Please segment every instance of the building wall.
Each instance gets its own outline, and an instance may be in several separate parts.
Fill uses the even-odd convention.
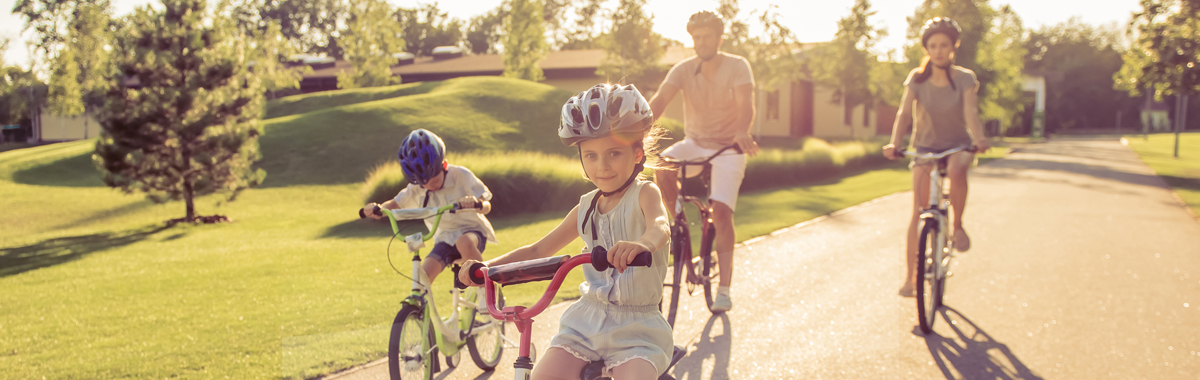
[[[789,137],[792,133],[792,117],[791,108],[793,101],[790,81],[779,84],[768,90],[758,90],[756,94],[756,110],[755,121],[756,125],[755,134],[759,136],[772,137]]]
[[[80,116],[68,117],[54,115],[47,113],[43,113],[40,118],[41,138],[44,141],[64,141],[77,140],[95,137],[99,135],[101,129],[99,123],[93,118],[89,117],[86,129],[84,123],[85,117],[81,115]]]

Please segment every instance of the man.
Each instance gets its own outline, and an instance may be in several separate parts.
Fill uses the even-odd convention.
[[[749,132],[754,116],[754,83],[749,64],[743,57],[720,52],[724,24],[720,17],[710,11],[701,11],[691,16],[687,28],[693,39],[696,56],[681,61],[672,68],[649,103],[654,116],[659,117],[678,92],[682,91],[685,100],[684,139],[663,152],[663,156],[681,160],[706,158],[725,146],[736,145],[747,155],[725,154],[712,160],[712,187],[709,199],[713,201],[713,216],[716,233],[714,244],[720,270],[718,291],[711,308],[715,313],[731,310],[730,287],[733,270],[733,250],[736,242],[733,223],[733,215],[739,188],[745,173],[746,157],[756,155],[759,148]],[[668,211],[674,215],[678,190],[676,186],[677,171],[658,171],[655,176]]]

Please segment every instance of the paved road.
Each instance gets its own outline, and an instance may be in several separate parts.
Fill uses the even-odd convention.
[[[1159,178],[1116,140],[1061,140],[1025,147],[973,171],[966,226],[973,239],[973,251],[957,260],[934,335],[919,336],[914,299],[896,296],[901,274],[900,250],[911,192],[890,196],[739,246],[733,312],[713,317],[703,307],[703,296],[685,297],[675,342],[688,347],[689,353],[671,372],[679,379],[880,379],[1042,379],[1196,379],[1200,372],[1200,224],[1182,208]],[[463,367],[438,374],[440,379],[509,379],[514,350],[507,350],[500,370],[483,374],[466,358]],[[563,308],[557,305],[541,317],[534,340],[543,350]],[[385,367],[377,365],[337,376],[342,379],[386,379]]]

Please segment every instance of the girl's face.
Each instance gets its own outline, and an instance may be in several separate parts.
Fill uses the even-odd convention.
[[[603,192],[612,192],[621,187],[633,173],[635,167],[641,160],[643,153],[640,149],[634,149],[632,143],[619,141],[617,137],[609,136],[609,137],[587,140],[580,143],[581,158],[585,172],[592,183]]]
[[[926,54],[929,56],[932,63],[937,66],[942,67],[949,65],[952,61],[956,47],[954,41],[947,35],[943,33],[936,33],[929,37],[926,43],[925,48]]]

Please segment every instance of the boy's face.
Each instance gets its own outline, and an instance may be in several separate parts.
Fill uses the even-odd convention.
[[[633,148],[632,144],[620,141],[616,137],[610,136],[609,137],[587,140],[580,143],[580,152],[585,172],[590,180],[602,191],[611,192],[621,187],[633,173],[634,168],[641,159],[642,152]]]
[[[443,170],[424,184],[420,186],[429,191],[435,191],[439,190],[443,187],[445,178],[445,171]]]

